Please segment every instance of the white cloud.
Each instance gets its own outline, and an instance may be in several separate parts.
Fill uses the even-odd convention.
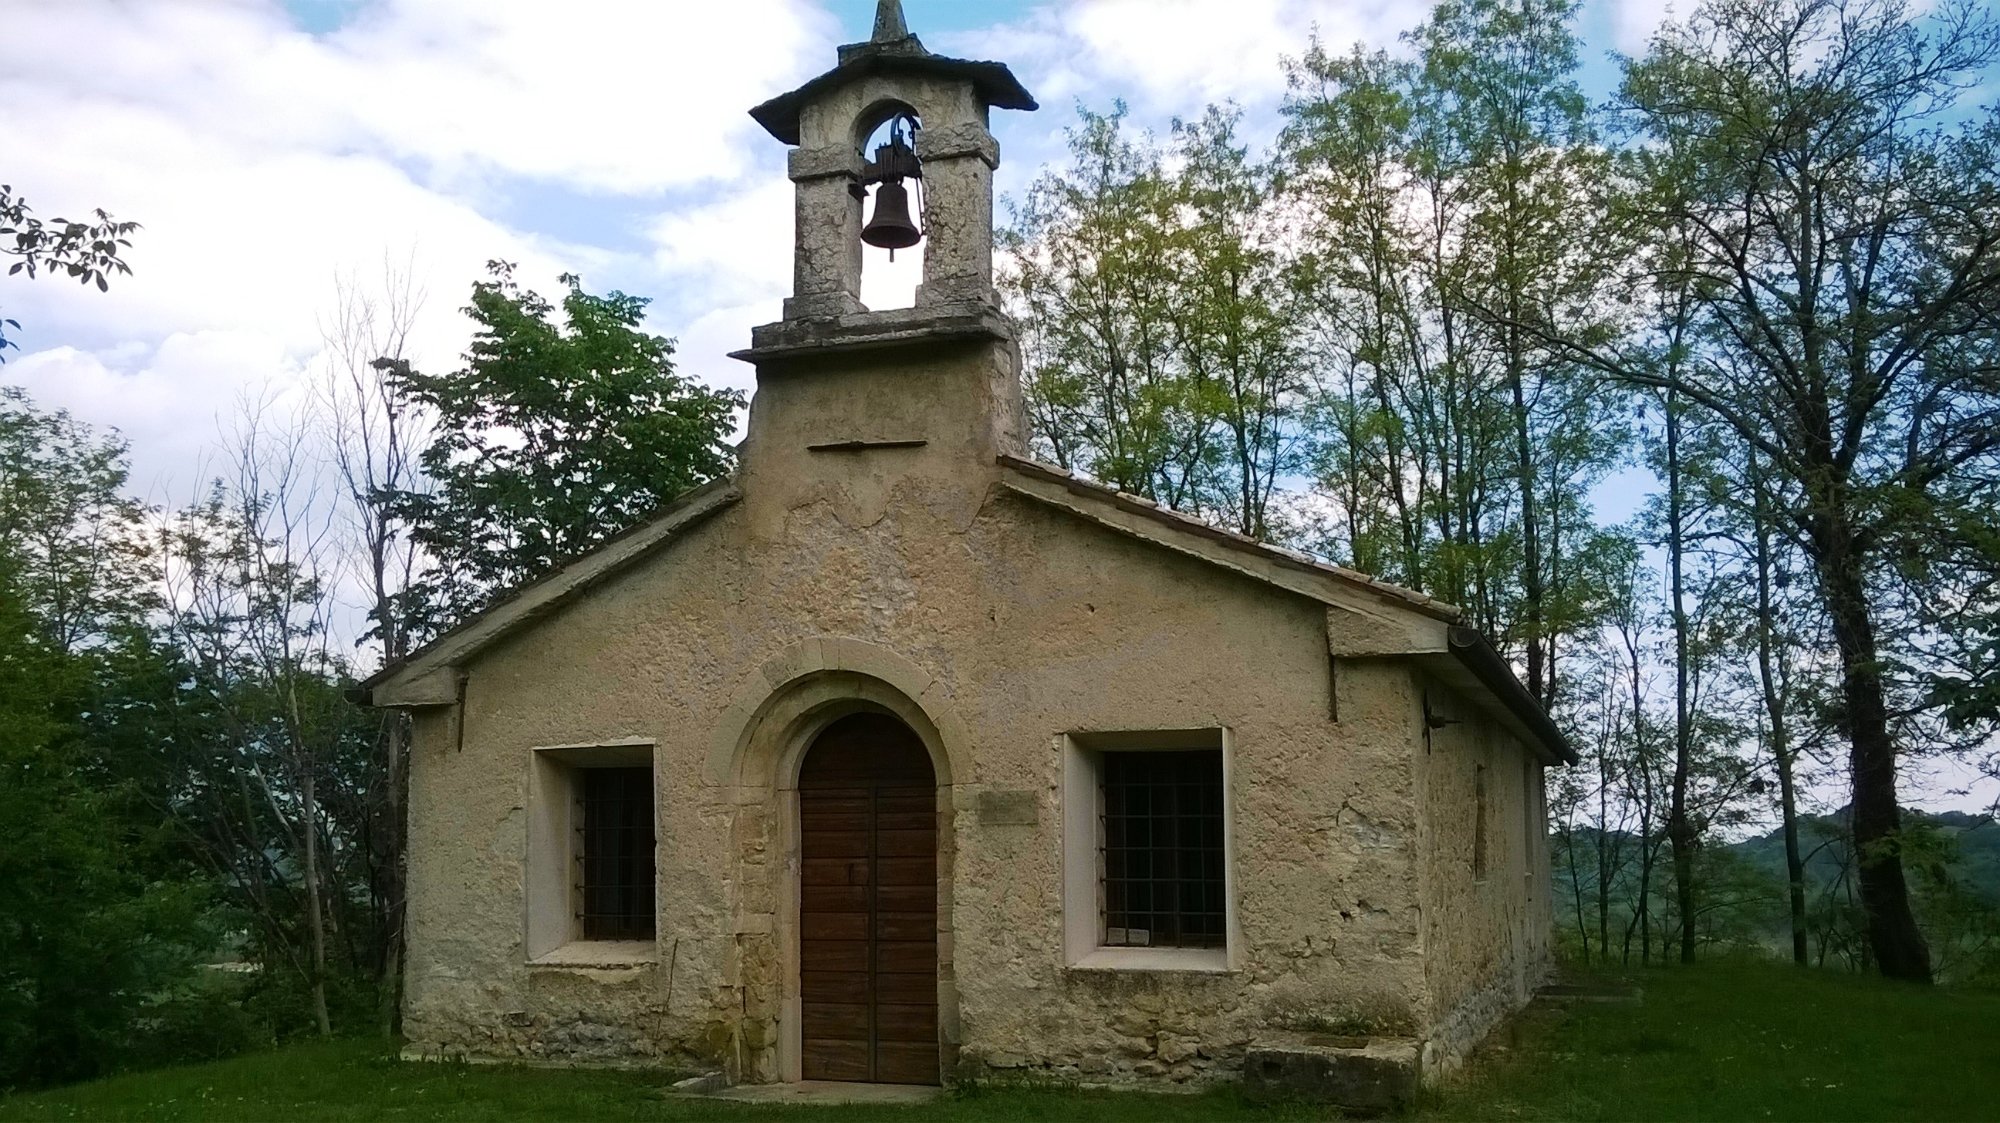
[[[1609,0],[1611,46],[1621,53],[1636,56],[1645,52],[1654,33],[1665,20],[1685,15],[1692,3],[1676,3],[1672,0]]]
[[[1386,45],[1425,14],[1427,5],[1378,0],[1330,3],[1325,0],[1079,0],[1037,9],[1022,23],[947,39],[952,46],[1015,63],[1043,104],[1059,110],[1078,98],[1098,104],[1115,96],[1169,113],[1192,114],[1205,103],[1230,99],[1250,105],[1274,103],[1285,89],[1280,59],[1301,53],[1315,29],[1327,42],[1341,46],[1357,40]]]
[[[662,274],[695,285],[704,304],[730,304],[762,299],[770,302],[770,318],[778,314],[777,300],[788,292],[793,240],[793,184],[775,171],[761,182],[725,191],[718,200],[702,206],[679,209],[658,215],[645,231],[653,246],[652,263]],[[766,137],[764,142],[776,150],[778,143]]]
[[[181,495],[203,472],[194,466],[245,395],[290,394],[320,351],[319,324],[340,271],[372,273],[386,251],[408,262],[429,297],[414,342],[419,362],[451,365],[465,342],[464,291],[491,257],[519,262],[522,282],[547,292],[565,268],[644,292],[653,273],[638,229],[593,246],[538,234],[539,214],[499,220],[516,188],[539,180],[571,193],[637,194],[742,176],[749,161],[776,156],[742,109],[813,72],[836,29],[808,0],[741,0],[728,6],[473,0],[377,0],[337,32],[315,37],[295,28],[273,0],[14,0],[5,18],[10,60],[0,78],[0,150],[9,153],[4,175],[46,218],[99,206],[144,224],[129,255],[135,271],[103,294],[58,279],[5,281],[0,308],[24,324],[0,381],[25,384],[39,400],[125,431],[134,444],[135,488]],[[781,224],[768,262],[715,264],[784,275],[789,223]],[[695,316],[718,294],[696,285]]]
[[[97,355],[68,347],[52,348],[9,361],[5,374],[33,388],[41,408],[65,408],[97,429],[115,428],[131,445],[130,492],[150,502],[173,507],[192,501],[224,466],[218,458],[223,436],[248,400],[272,400],[283,409],[298,405],[301,391],[299,361],[276,338],[249,331],[173,333],[156,346],[127,346]]]
[[[614,0],[386,0],[360,8],[352,23],[318,37],[292,27],[275,4],[236,0],[31,0],[8,18],[10,105],[37,92],[67,101],[140,107],[203,125],[207,136],[223,143],[330,151],[360,150],[423,163],[444,180],[494,171],[550,179],[604,191],[636,192],[731,177],[743,171],[742,145],[755,128],[739,111],[813,69],[818,46],[835,34],[826,14],[797,0],[738,0],[730,5],[636,4]]]

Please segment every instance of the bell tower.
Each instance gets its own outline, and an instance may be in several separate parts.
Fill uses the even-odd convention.
[[[796,187],[793,285],[779,321],[753,328],[750,347],[732,354],[757,368],[757,387],[743,451],[743,472],[767,493],[836,488],[857,471],[881,483],[967,473],[969,457],[990,470],[996,453],[1020,451],[1022,426],[1017,348],[993,287],[993,174],[1000,152],[988,124],[990,108],[1034,110],[1037,103],[1004,64],[936,56],[909,30],[899,0],[879,0],[872,37],[839,47],[836,67],[750,110],[753,119],[790,147],[787,172]],[[922,238],[923,275],[912,307],[871,312],[860,302],[863,242],[904,248]],[[893,140],[871,152],[864,146],[887,123]],[[864,229],[864,201],[874,187],[876,214]]]

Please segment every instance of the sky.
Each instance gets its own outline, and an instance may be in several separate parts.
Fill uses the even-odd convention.
[[[682,370],[707,382],[749,389],[751,371],[725,354],[746,344],[750,326],[776,318],[789,282],[790,204],[784,148],[749,120],[747,108],[832,66],[836,44],[868,38],[874,0],[565,0],[2,0],[10,58],[0,81],[0,173],[46,217],[103,209],[143,224],[128,258],[135,272],[104,294],[63,281],[0,280],[0,312],[23,323],[0,379],[131,440],[135,490],[158,503],[186,499],[212,471],[218,431],[246,397],[287,401],[316,367],[338,275],[375,283],[390,263],[410,273],[425,297],[411,358],[436,370],[454,366],[470,331],[459,310],[488,259],[514,261],[526,285],[551,294],[566,270],[595,292],[614,288],[654,299],[648,326],[678,340]],[[1001,195],[1017,194],[1061,149],[1076,106],[1126,100],[1137,123],[1158,129],[1214,100],[1237,100],[1252,130],[1275,131],[1283,55],[1300,51],[1314,27],[1331,42],[1391,45],[1423,8],[1394,0],[905,0],[909,23],[933,51],[1009,62],[1044,107],[1034,114],[996,111]],[[1583,20],[1595,76],[1610,74],[1606,51],[1639,48],[1665,0],[1599,4]],[[881,307],[907,302],[913,263],[906,253],[895,270],[871,258],[864,298]]]
[[[46,218],[102,208],[142,224],[128,258],[134,271],[103,294],[62,280],[0,279],[0,313],[22,322],[0,380],[130,440],[134,491],[156,504],[186,503],[218,468],[216,446],[248,400],[295,408],[324,359],[323,331],[342,275],[369,287],[391,266],[408,273],[424,297],[408,356],[421,368],[452,369],[470,334],[459,308],[489,259],[512,261],[523,284],[550,295],[571,271],[592,291],[615,289],[652,298],[648,327],[678,340],[681,371],[709,383],[751,389],[751,370],[725,354],[747,344],[750,326],[776,319],[790,280],[791,206],[784,147],[752,123],[747,108],[832,66],[836,44],[868,38],[874,0],[1,0],[9,60],[0,71],[0,174]],[[1216,100],[1240,104],[1249,136],[1274,134],[1283,87],[1280,57],[1301,52],[1314,30],[1329,43],[1391,47],[1428,5],[1395,0],[905,0],[909,27],[938,53],[1006,61],[1043,105],[1039,113],[994,112],[1002,203],[1061,155],[1075,108],[1125,100],[1136,124],[1158,130]],[[1580,17],[1586,91],[1604,97],[1616,80],[1615,52],[1638,53],[1671,0],[1586,0]],[[905,303],[914,278],[910,254],[895,269],[871,257],[862,297],[877,307]],[[1607,492],[1603,517],[1625,519],[1638,489]]]

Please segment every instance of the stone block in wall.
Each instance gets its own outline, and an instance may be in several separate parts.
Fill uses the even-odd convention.
[[[1330,1104],[1350,1114],[1373,1115],[1397,1112],[1409,1105],[1417,1092],[1420,1076],[1419,1048],[1413,1040],[1399,1039],[1371,1042],[1359,1048],[1299,1043],[1253,1045],[1245,1054],[1245,1093],[1256,1101],[1308,1100]]]

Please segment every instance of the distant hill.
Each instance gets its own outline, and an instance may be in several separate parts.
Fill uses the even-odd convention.
[[[1929,852],[1956,858],[1947,866],[1951,875],[1964,890],[2000,906],[2000,823],[1989,816],[1957,812],[1929,813],[1912,811],[1905,814],[1906,827],[1934,832],[1938,850]],[[1845,859],[1843,842],[1845,810],[1828,816],[1809,816],[1801,819],[1801,851],[1808,855],[1807,884],[1818,886],[1838,876]],[[1769,833],[1733,843],[1723,849],[1783,883],[1786,871],[1782,830],[1774,829]]]
[[[1986,814],[1908,812],[1906,816],[1906,865],[1913,902],[1941,977],[2000,979],[2000,824]],[[1700,925],[1702,941],[1785,954],[1791,937],[1782,831],[1772,831],[1697,852],[1697,875],[1704,902]],[[1598,931],[1597,846],[1601,841],[1613,851],[1616,870],[1609,894],[1610,933],[1615,955],[1638,947],[1625,941],[1637,905],[1639,836],[1626,832],[1599,833],[1583,827],[1567,838],[1553,837],[1558,939],[1576,951]],[[1859,963],[1866,952],[1844,831],[1845,811],[1801,820],[1801,850],[1806,858],[1806,908],[1811,954],[1821,961]],[[1652,882],[1654,923],[1668,925],[1673,914],[1670,860],[1662,838]]]

